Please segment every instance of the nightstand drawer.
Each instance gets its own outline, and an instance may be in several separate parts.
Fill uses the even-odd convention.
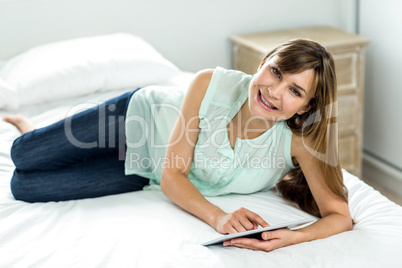
[[[333,54],[334,59],[337,78],[337,83],[338,95],[353,93],[357,90],[357,59],[358,55],[354,51],[349,53],[337,54]]]

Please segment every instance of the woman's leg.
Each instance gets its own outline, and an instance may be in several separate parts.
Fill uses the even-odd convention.
[[[12,192],[17,199],[33,202],[57,201],[87,198],[139,190],[150,181],[139,176],[124,176],[125,139],[125,118],[127,106],[133,92],[129,92],[110,100],[105,103],[44,128],[38,129],[23,135],[15,141],[11,151],[11,155],[16,167],[11,183]]]
[[[45,170],[57,169],[96,157],[101,157],[105,155],[115,154],[119,159],[123,160],[125,155],[125,127],[124,123],[127,106],[133,92],[129,92],[114,98],[100,105],[81,112],[44,128],[36,129],[21,136],[15,140],[11,150],[11,156],[17,169],[22,171]]]
[[[87,198],[91,198],[140,190],[145,186],[149,184],[149,180],[140,176],[132,175],[126,176],[124,173],[124,161],[120,161],[114,156],[105,156],[107,157],[95,158],[81,163],[54,170],[47,170],[27,171],[15,170],[11,183],[11,189],[13,194],[16,199],[28,202],[37,202],[60,201],[73,200]]]

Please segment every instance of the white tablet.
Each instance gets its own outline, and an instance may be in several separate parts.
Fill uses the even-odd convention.
[[[261,233],[266,231],[270,231],[278,229],[287,228],[291,229],[296,227],[316,220],[315,218],[308,218],[300,220],[269,226],[270,227],[259,228],[247,231],[231,234],[224,235],[222,236],[202,244],[204,246],[208,246],[222,243],[225,241],[241,237],[254,238],[261,239]]]

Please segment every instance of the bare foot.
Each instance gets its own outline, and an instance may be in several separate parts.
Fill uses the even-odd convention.
[[[7,122],[13,125],[18,128],[18,130],[22,133],[20,134],[24,134],[31,131],[35,129],[35,125],[27,119],[24,115],[20,114],[16,115],[11,115],[5,116],[3,117],[3,121]]]

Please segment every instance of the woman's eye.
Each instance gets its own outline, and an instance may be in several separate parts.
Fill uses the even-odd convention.
[[[290,89],[293,94],[299,97],[301,96],[300,92],[297,90],[293,88]]]
[[[277,68],[273,67],[272,66],[272,71],[276,77],[277,76],[280,80],[281,77],[281,74],[279,70]]]

